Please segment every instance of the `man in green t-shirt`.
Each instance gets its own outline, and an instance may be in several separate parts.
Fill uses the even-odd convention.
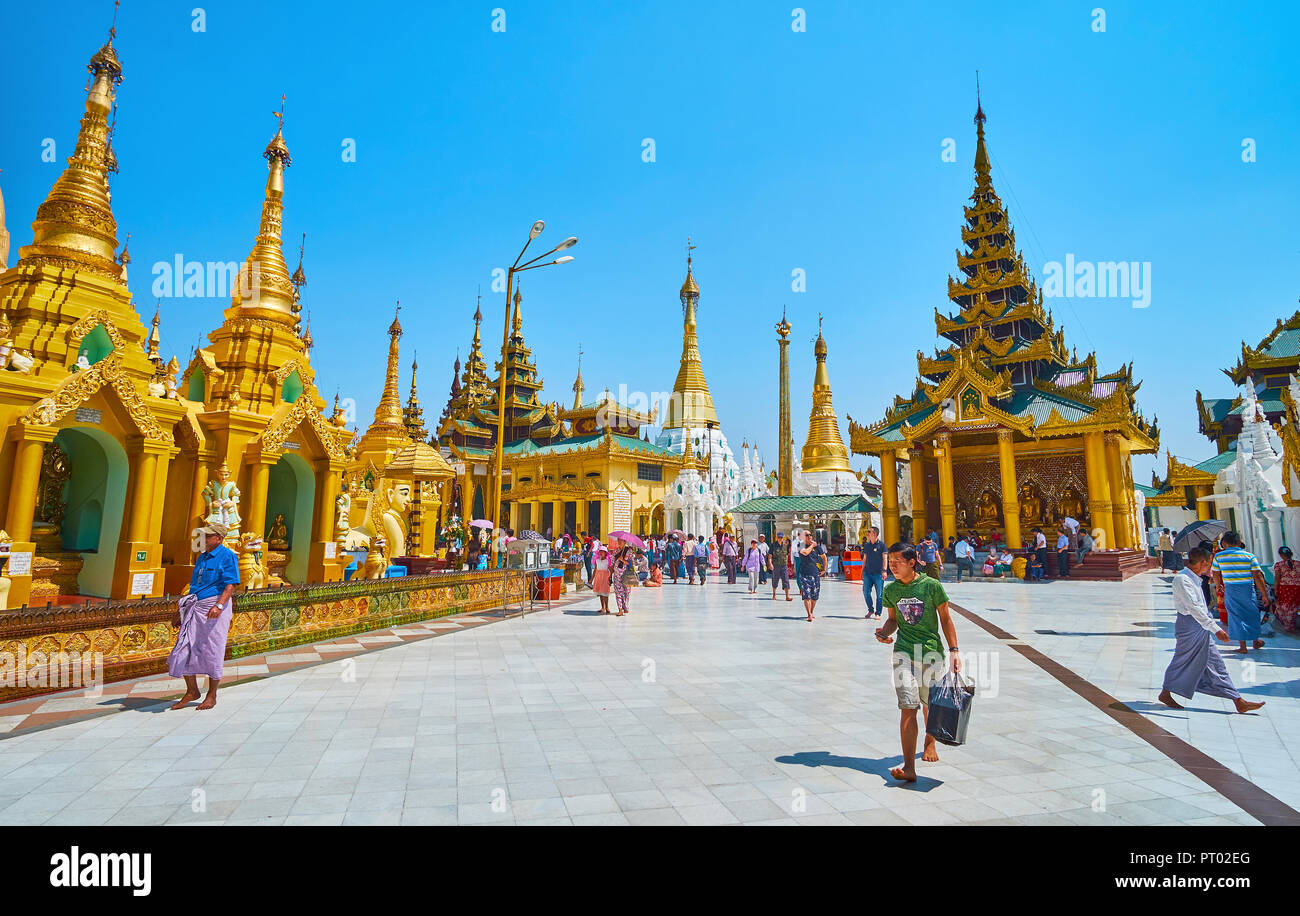
[[[888,612],[884,625],[875,631],[877,641],[887,644],[895,643],[892,634],[898,634],[893,654],[893,675],[901,718],[900,724],[903,764],[890,770],[893,778],[906,782],[916,782],[914,761],[918,734],[916,711],[921,706],[928,718],[928,695],[930,686],[939,681],[948,668],[938,633],[942,629],[953,671],[960,672],[960,659],[946,593],[939,581],[915,570],[917,551],[911,544],[897,543],[889,547],[888,564],[894,578],[884,589],[883,603]],[[922,760],[932,762],[939,760],[934,739],[926,735]]]

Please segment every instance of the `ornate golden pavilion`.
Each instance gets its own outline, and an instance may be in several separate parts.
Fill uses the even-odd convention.
[[[1300,505],[1300,486],[1292,488],[1294,468],[1300,467],[1300,449],[1296,437],[1291,382],[1300,371],[1300,310],[1287,319],[1279,318],[1271,332],[1252,348],[1242,341],[1240,355],[1235,365],[1221,371],[1238,386],[1253,386],[1256,408],[1282,437],[1288,471],[1283,475],[1288,503]],[[1153,472],[1151,486],[1143,490],[1147,506],[1181,508],[1196,512],[1199,519],[1213,518],[1214,505],[1204,498],[1213,494],[1218,473],[1236,461],[1236,442],[1242,428],[1246,399],[1240,395],[1229,398],[1205,398],[1197,389],[1196,402],[1199,430],[1216,446],[1217,454],[1198,463],[1188,463],[1168,453],[1165,479],[1161,479]]]
[[[911,395],[897,398],[882,420],[866,426],[849,421],[852,452],[881,458],[884,537],[892,542],[901,536],[897,461],[904,460],[911,481],[912,531],[940,529],[945,540],[960,531],[1004,532],[1008,545],[1020,548],[1027,530],[1071,516],[1101,531],[1107,548],[1141,547],[1142,540],[1133,492],[1130,454],[1156,451],[1159,431],[1138,412],[1131,364],[1111,373],[1099,373],[1094,353],[1078,360],[1067,349],[1016,246],[1015,233],[991,180],[982,106],[976,108],[975,188],[961,228],[962,246],[957,252],[959,279],[948,278],[948,297],[958,311],[947,316],[935,311],[937,333],[952,343],[930,356],[918,351],[918,379]]]
[[[521,294],[516,289],[512,305],[511,330],[506,353],[506,403],[501,524],[516,530],[587,532],[605,538],[612,529],[648,534],[663,532],[663,494],[681,465],[682,456],[642,439],[641,427],[655,422],[655,414],[638,411],[617,402],[608,391],[586,403],[580,367],[574,386],[574,403],[569,410],[539,401],[542,384],[522,332]],[[457,487],[460,513],[467,518],[485,518],[490,499],[497,428],[499,379],[489,379],[481,350],[481,309],[476,309],[471,347],[462,375],[455,380],[436,437],[461,467]]]
[[[291,161],[280,129],[265,150],[269,171],[258,232],[223,320],[176,384],[177,361],[165,365],[159,351],[159,318],[147,332],[126,286],[126,247],[118,254],[109,178],[116,170],[109,125],[123,71],[111,39],[89,61],[91,78],[74,152],[35,217],[32,243],[20,249],[17,264],[0,274],[0,412],[6,434],[0,452],[0,516],[14,543],[7,570],[9,607],[79,595],[114,597],[178,593],[188,581],[192,560],[192,531],[206,517],[232,521],[231,544],[246,535],[255,551],[273,530],[284,539],[278,568],[295,581],[340,579],[342,564],[331,558],[336,484],[344,465],[347,433],[325,419],[298,320],[301,270],[291,279],[280,246],[284,170]]]
[[[1240,357],[1235,365],[1222,371],[1239,387],[1249,383],[1254,385],[1259,405],[1270,424],[1278,425],[1286,415],[1283,397],[1292,376],[1300,372],[1300,310],[1287,319],[1279,318],[1273,330],[1253,349],[1242,340]],[[1243,397],[1206,399],[1198,389],[1196,395],[1199,430],[1215,444],[1220,455],[1231,448],[1242,427]]]

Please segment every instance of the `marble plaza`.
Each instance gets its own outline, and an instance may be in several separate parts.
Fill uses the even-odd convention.
[[[898,787],[887,774],[899,760],[897,718],[886,648],[873,642],[858,584],[826,581],[816,623],[806,623],[798,603],[750,598],[742,584],[635,590],[629,618],[596,617],[596,600],[584,598],[526,616],[454,627],[412,642],[374,640],[363,653],[339,660],[294,649],[295,658],[320,661],[278,673],[273,653],[264,677],[223,688],[214,712],[168,711],[165,699],[108,695],[90,703],[108,714],[9,731],[0,743],[0,824],[1085,824],[1250,824],[1297,820],[1300,683],[1290,676],[1299,657],[1295,638],[1277,637],[1248,664],[1231,658],[1228,669],[1246,696],[1269,701],[1256,716],[1229,715],[1226,701],[1199,697],[1178,713],[1153,702],[1172,645],[1173,611],[1166,578],[1149,572],[1125,583],[950,585],[960,643],[981,683],[967,746],[942,749],[939,764],[917,764],[923,778],[914,787]],[[69,709],[86,700],[48,700]]]

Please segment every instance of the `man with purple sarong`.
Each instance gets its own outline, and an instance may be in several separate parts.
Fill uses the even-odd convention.
[[[207,675],[209,682],[208,694],[197,708],[201,710],[214,708],[223,667],[227,638],[233,614],[232,594],[239,581],[237,554],[222,543],[226,534],[226,525],[211,522],[199,531],[205,539],[205,552],[197,558],[192,575],[189,593],[181,598],[179,606],[179,628],[176,644],[168,658],[168,672],[175,677],[184,677],[187,692],[170,709],[179,709],[200,697],[196,676]]]
[[[1172,590],[1177,613],[1174,656],[1165,673],[1162,690],[1158,698],[1161,703],[1176,710],[1184,708],[1171,697],[1171,692],[1190,700],[1196,692],[1233,700],[1237,711],[1243,713],[1259,709],[1265,702],[1245,700],[1232,684],[1223,659],[1212,640],[1228,643],[1230,635],[1221,628],[1218,620],[1209,616],[1200,577],[1209,571],[1212,561],[1211,552],[1199,547],[1189,551],[1187,564],[1173,577]]]

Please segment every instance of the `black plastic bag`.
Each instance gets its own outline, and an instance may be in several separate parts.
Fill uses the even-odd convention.
[[[964,745],[975,692],[975,682],[968,682],[950,670],[941,680],[930,687],[926,730],[926,734],[942,744],[955,746]]]

